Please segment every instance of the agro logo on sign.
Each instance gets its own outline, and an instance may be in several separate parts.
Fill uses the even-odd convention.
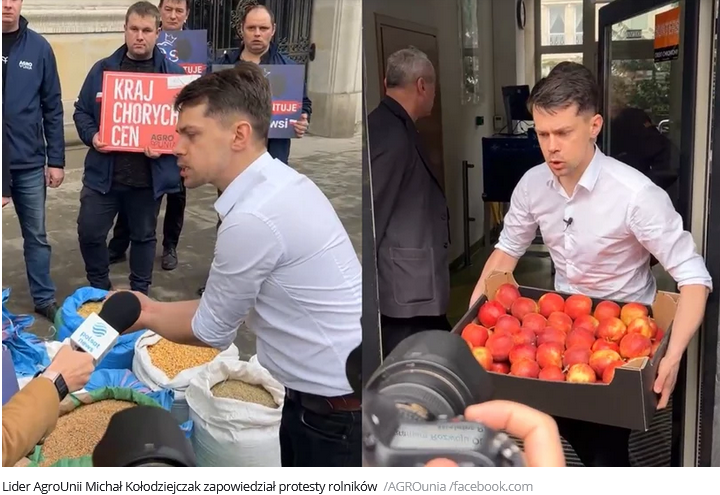
[[[105,326],[102,322],[98,322],[92,326],[92,333],[97,337],[103,337],[107,332],[107,330]]]

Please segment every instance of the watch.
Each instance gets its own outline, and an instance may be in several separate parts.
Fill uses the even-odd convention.
[[[61,374],[57,372],[46,369],[38,372],[35,376],[35,378],[40,377],[40,376],[49,379],[54,385],[57,391],[60,401],[62,402],[68,394],[69,390],[65,381]]]

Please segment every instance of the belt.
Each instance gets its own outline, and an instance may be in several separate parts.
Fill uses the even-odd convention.
[[[286,389],[286,398],[295,402],[307,409],[318,414],[325,415],[337,412],[353,412],[360,411],[362,407],[362,403],[361,399],[351,394],[335,397],[325,397],[301,392],[289,389]]]

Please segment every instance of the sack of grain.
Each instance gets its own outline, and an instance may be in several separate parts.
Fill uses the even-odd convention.
[[[231,467],[240,466],[281,467],[279,432],[284,396],[284,387],[272,377],[268,371],[256,364],[245,362],[228,362],[218,361],[210,364],[191,381],[186,393],[186,397],[190,410],[190,417],[194,424],[191,438],[199,467]]]
[[[102,307],[103,302],[109,291],[87,287],[78,289],[65,300],[55,319],[56,339],[62,341],[70,337],[91,313],[99,313]],[[140,338],[141,332],[121,335],[113,347],[97,365],[95,369],[128,369],[132,366],[135,342]]]
[[[124,409],[138,405],[161,407],[157,402],[145,395],[130,389],[114,388],[104,388],[86,393],[68,395],[61,404],[58,422],[54,430],[35,450],[30,459],[35,466],[78,467],[92,467],[92,452],[106,430],[112,415]]]
[[[168,389],[174,391],[174,403],[171,411],[177,420],[182,423],[188,420],[189,414],[188,406],[185,397],[185,392],[192,378],[196,377],[211,361],[239,361],[239,350],[234,344],[224,351],[203,347],[176,344],[166,340],[153,332],[147,330],[136,342],[132,370],[139,380],[153,390]]]

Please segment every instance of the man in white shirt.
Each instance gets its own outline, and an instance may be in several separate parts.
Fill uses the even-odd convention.
[[[555,289],[560,292],[579,293],[598,298],[652,304],[656,290],[656,283],[650,269],[650,255],[654,255],[679,285],[680,299],[667,352],[660,363],[654,390],[661,395],[658,408],[665,407],[674,388],[681,359],[690,341],[702,322],[707,297],[712,287],[711,278],[689,232],[683,230],[682,219],[673,207],[667,194],[639,171],[603,154],[594,144],[604,121],[598,113],[599,90],[591,72],[582,65],[563,61],[532,89],[530,104],[539,141],[546,162],[528,171],[515,188],[499,242],[486,263],[471,300],[472,304],[482,295],[485,278],[494,271],[512,271],[533,240],[539,227],[556,268]],[[570,442],[585,465],[612,467],[630,465],[627,451],[630,430],[558,419],[561,433]]]
[[[140,296],[143,313],[134,328],[149,328],[169,340],[180,343],[226,349],[235,339],[238,327],[244,322],[257,336],[257,359],[287,390],[281,425],[280,438],[283,466],[361,466],[361,436],[360,397],[354,397],[344,369],[350,352],[361,344],[361,266],[349,238],[330,202],[311,180],[267,154],[266,144],[272,110],[270,87],[259,65],[241,61],[235,69],[206,75],[185,87],[177,97],[179,140],[174,150],[187,188],[211,184],[223,193],[214,205],[222,221],[218,231],[214,258],[205,292],[200,300],[162,303]]]

